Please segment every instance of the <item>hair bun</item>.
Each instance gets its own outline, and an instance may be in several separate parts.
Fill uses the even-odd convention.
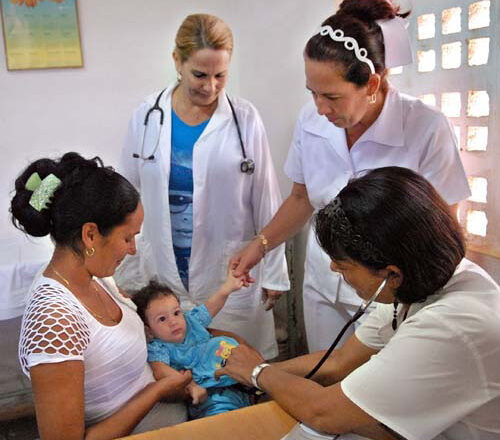
[[[35,210],[29,203],[33,193],[25,187],[26,183],[33,173],[37,172],[42,180],[51,173],[59,177],[57,171],[57,162],[48,158],[44,158],[31,163],[21,174],[15,181],[15,194],[11,201],[11,206],[10,211],[12,215],[12,221],[15,227],[22,230],[30,235],[37,237],[42,237],[49,234],[51,226],[50,208],[39,211]]]
[[[399,12],[399,6],[395,6],[390,0],[344,0],[340,5],[337,14],[348,15],[364,22],[369,23],[378,20],[394,18]]]
[[[52,221],[51,217],[51,206],[59,190],[59,187],[54,193],[54,197],[48,207],[39,211],[35,210],[29,203],[33,192],[25,188],[26,183],[33,173],[37,172],[42,180],[50,174],[53,174],[63,181],[62,187],[70,186],[83,181],[89,170],[93,170],[100,166],[104,166],[99,158],[86,159],[76,152],[70,152],[65,154],[58,160],[54,160],[47,158],[40,159],[30,164],[15,181],[15,189],[16,193],[11,202],[11,207],[12,221],[15,227],[33,236],[40,237],[47,235],[51,232]]]

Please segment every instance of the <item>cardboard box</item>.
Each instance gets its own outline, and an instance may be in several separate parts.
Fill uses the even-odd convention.
[[[280,440],[297,422],[274,402],[268,402],[217,415],[172,426],[149,432],[126,437],[127,440],[230,440],[234,439],[243,440]]]

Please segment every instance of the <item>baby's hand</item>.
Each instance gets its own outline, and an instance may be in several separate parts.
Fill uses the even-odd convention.
[[[227,277],[222,287],[224,290],[230,293],[235,291],[238,290],[245,285],[245,277],[244,275],[237,277],[236,278],[233,274],[233,270],[230,268],[228,268]]]
[[[204,388],[200,386],[193,381],[192,381],[186,387],[192,400],[192,405],[197,405],[204,402],[207,398],[208,397],[207,390]]]

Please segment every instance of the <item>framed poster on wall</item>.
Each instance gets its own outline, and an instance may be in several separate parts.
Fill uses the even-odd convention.
[[[7,70],[14,70],[77,67],[83,66],[76,0],[0,0],[3,33]]]

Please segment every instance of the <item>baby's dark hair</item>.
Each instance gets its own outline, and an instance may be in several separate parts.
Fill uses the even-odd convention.
[[[133,297],[133,301],[137,307],[137,312],[140,317],[145,324],[148,325],[147,319],[145,315],[147,308],[152,301],[158,298],[167,297],[173,297],[179,302],[178,296],[167,286],[158,282],[151,280],[148,285],[139,290]]]

